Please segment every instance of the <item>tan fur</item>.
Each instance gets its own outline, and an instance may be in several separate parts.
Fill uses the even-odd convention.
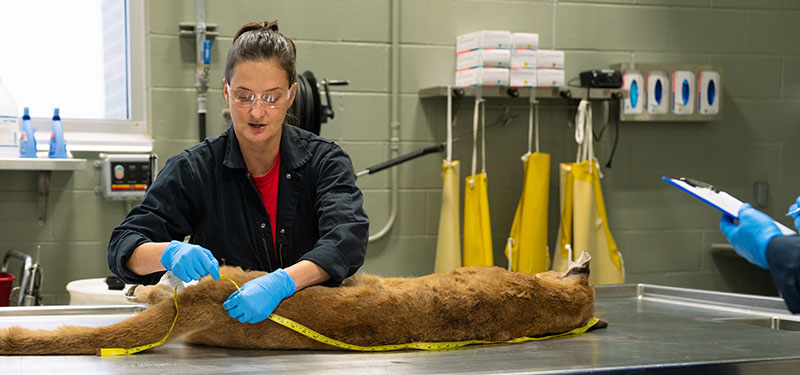
[[[367,346],[415,342],[458,341],[475,339],[501,341],[519,337],[561,333],[584,325],[593,315],[594,289],[588,285],[588,263],[585,272],[569,272],[562,274],[550,271],[533,276],[510,272],[498,267],[471,267],[415,278],[384,278],[368,275],[355,276],[336,288],[317,286],[309,287],[280,303],[275,313],[296,321],[324,335],[352,344]],[[99,348],[128,348],[160,341],[169,329],[175,313],[172,291],[157,287],[139,287],[135,293],[139,300],[155,304],[127,320],[108,326],[95,328],[67,326],[52,330],[32,330],[15,327],[0,330],[0,354],[95,354]],[[255,324],[240,323],[229,316],[221,305],[236,288],[229,280],[214,281],[207,276],[196,285],[187,287],[177,295],[180,312],[175,328],[168,341],[180,338],[189,343],[234,348],[263,349],[338,349],[310,339],[268,320]],[[241,284],[266,273],[243,271],[239,268],[221,267],[221,273]]]

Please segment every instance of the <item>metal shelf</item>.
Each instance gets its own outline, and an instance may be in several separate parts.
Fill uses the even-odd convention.
[[[635,121],[644,122],[704,122],[721,120],[721,114],[709,115],[703,115],[695,113],[687,115],[673,114],[675,113],[657,114],[644,113],[638,114],[628,114],[620,113],[620,120],[626,122],[630,121],[637,122]]]
[[[19,170],[42,171],[71,171],[85,169],[87,161],[86,159],[61,159],[39,158],[0,158],[0,170]]]
[[[49,197],[51,177],[52,171],[74,171],[86,168],[87,159],[77,159],[23,158],[0,158],[0,170],[12,170],[35,171],[39,171],[38,190],[38,215],[39,225],[42,226],[46,223],[47,207]]]
[[[452,90],[452,95],[457,98],[464,97],[475,97],[480,89],[480,95],[486,98],[530,98],[532,94],[538,99],[581,99],[586,97],[587,93],[587,88],[563,87],[554,87],[550,88],[540,87],[535,88],[529,87],[500,87],[496,86],[488,87],[466,87],[436,86],[418,90],[420,98],[444,97],[448,97],[448,90]],[[590,99],[605,100],[618,100],[627,96],[626,90],[620,89],[615,89],[593,88],[588,91]]]

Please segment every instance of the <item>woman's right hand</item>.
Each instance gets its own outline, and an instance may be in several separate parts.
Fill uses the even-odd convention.
[[[189,282],[193,280],[198,280],[204,276],[209,275],[216,280],[220,280],[219,264],[210,251],[198,245],[190,244],[173,240],[165,248],[160,260],[162,265],[180,279],[185,282]]]
[[[797,229],[800,230],[800,210],[797,210],[800,205],[800,197],[799,195],[797,199],[796,197],[796,202],[789,207],[789,212],[793,214],[789,215],[794,218],[794,224]]]

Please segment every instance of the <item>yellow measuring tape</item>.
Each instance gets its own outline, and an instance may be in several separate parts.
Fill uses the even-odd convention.
[[[128,355],[132,354],[161,345],[165,342],[172,332],[176,323],[178,316],[177,290],[178,286],[176,285],[173,291],[173,296],[176,312],[176,313],[171,326],[165,337],[159,341],[154,343],[126,349],[124,348],[102,348],[98,351],[100,356],[105,356]],[[224,275],[220,275],[221,278],[227,279],[233,283],[239,291],[240,289],[236,282]]]
[[[177,320],[178,315],[177,292],[177,284],[173,291],[173,295],[176,313],[171,326],[165,337],[159,341],[154,343],[135,347],[126,349],[124,348],[103,348],[99,349],[99,355],[102,356],[130,355],[147,349],[161,345],[164,343],[171,333],[174,327]]]
[[[354,351],[391,351],[407,349],[415,349],[432,351],[457,348],[470,345],[481,344],[516,343],[574,336],[584,333],[600,321],[597,317],[593,317],[583,326],[559,334],[535,337],[522,337],[505,341],[472,340],[449,342],[417,342],[402,344],[371,346],[361,346],[347,343],[327,337],[303,325],[292,320],[273,313],[267,318],[316,341],[333,346]],[[171,328],[165,337],[157,343],[150,344],[128,349],[100,349],[100,355],[126,355],[138,352],[163,344],[172,331],[177,319],[177,286],[174,292],[176,315]],[[237,289],[241,290],[236,282],[224,275],[220,276],[231,281]]]
[[[554,335],[537,337],[522,337],[510,340],[504,341],[472,340],[449,342],[415,342],[403,344],[384,345],[376,346],[362,346],[345,343],[325,336],[287,318],[275,314],[271,314],[269,319],[297,332],[317,341],[333,346],[350,350],[359,351],[391,351],[407,349],[415,349],[432,351],[457,348],[477,344],[520,343],[518,342],[535,341],[577,335],[585,332],[596,324],[600,320],[593,316],[586,325],[566,332]]]

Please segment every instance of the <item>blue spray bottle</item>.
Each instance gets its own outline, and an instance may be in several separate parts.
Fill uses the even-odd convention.
[[[52,120],[51,134],[49,152],[49,158],[67,158],[66,147],[63,131],[63,126],[59,114],[59,108],[55,108]]]
[[[35,130],[31,123],[31,119],[29,115],[29,107],[24,107],[24,114],[22,118],[21,126],[20,149],[20,157],[25,158],[36,158],[37,147],[34,134]]]

